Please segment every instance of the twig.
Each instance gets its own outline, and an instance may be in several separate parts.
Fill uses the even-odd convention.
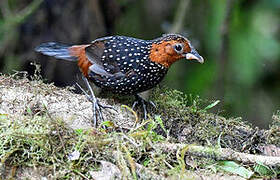
[[[184,22],[186,15],[187,10],[190,0],[181,0],[178,6],[177,13],[176,11],[173,27],[172,25],[170,32],[168,33],[177,33],[181,32],[184,25]]]
[[[141,144],[138,144],[133,140],[124,134],[122,134],[123,138],[127,140],[136,147],[138,148],[140,145]]]
[[[25,19],[33,13],[39,6],[43,1],[44,0],[33,0],[28,6],[21,10],[17,12],[12,12],[10,8],[9,7],[8,2],[6,1],[1,2],[0,5],[1,9],[0,9],[3,13],[4,18],[4,22],[2,26],[0,28],[0,36],[3,35],[3,37],[1,41],[0,42],[0,55],[1,55],[6,51],[4,50],[8,47],[7,44],[10,44],[13,40],[16,28],[14,27],[16,27],[23,23]],[[7,9],[4,8],[6,7]],[[3,8],[2,6],[3,4]]]
[[[89,178],[88,178],[80,172],[79,171],[74,169],[73,172],[80,176],[84,179],[89,180]]]
[[[244,153],[237,152],[231,149],[227,148],[220,148],[206,147],[194,145],[178,144],[173,144],[170,143],[166,144],[159,144],[154,146],[154,148],[158,149],[159,148],[166,152],[171,153],[169,152],[176,153],[178,149],[181,149],[186,147],[189,146],[187,152],[188,153],[195,156],[202,157],[212,158],[218,160],[232,160],[241,162],[246,164],[251,163],[261,163],[268,166],[280,166],[280,157],[270,156],[256,155]]]
[[[126,155],[127,162],[129,163],[131,172],[133,176],[134,179],[137,179],[136,168],[136,164],[133,158],[132,158],[130,153],[126,146],[122,144],[121,146],[124,151],[125,151]]]
[[[4,19],[8,18],[11,14],[10,6],[9,5],[8,0],[3,0],[5,1],[0,2],[0,8],[3,16],[3,20]]]
[[[218,67],[218,71],[217,74],[219,74],[218,78],[216,82],[216,92],[218,93],[217,95],[221,98],[219,99],[223,99],[225,91],[224,89],[225,77],[225,72],[227,72],[228,59],[229,45],[229,28],[232,12],[233,10],[234,0],[227,0],[226,2],[226,6],[224,19],[222,23],[220,31],[221,31],[221,47],[219,53],[219,62],[217,63]]]
[[[166,179],[166,178],[150,170],[142,165],[135,163],[135,171],[139,179],[157,179],[161,180]],[[125,171],[129,171],[129,170],[127,166],[124,167],[120,164],[123,164],[128,161],[129,161],[128,159],[126,160],[122,159],[121,161],[125,161],[125,162],[120,163],[120,156],[123,157],[123,155],[121,151],[113,151],[113,154],[112,152],[114,159],[122,166],[119,166],[120,171],[124,168],[127,170]],[[126,177],[128,176],[124,176],[122,177]],[[142,177],[144,178],[141,178]]]

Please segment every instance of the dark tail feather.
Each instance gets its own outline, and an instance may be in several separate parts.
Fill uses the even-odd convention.
[[[39,52],[45,55],[52,56],[56,58],[71,61],[77,61],[77,57],[70,55],[69,48],[72,47],[64,44],[53,42],[47,42],[49,43],[44,43],[37,47],[35,49],[36,52]]]

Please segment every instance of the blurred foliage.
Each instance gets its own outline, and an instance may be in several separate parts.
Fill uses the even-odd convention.
[[[104,20],[105,30],[100,30],[105,35],[111,35],[116,34],[132,36],[140,38],[150,39],[175,30],[188,37],[206,61],[204,65],[183,60],[177,62],[172,66],[164,83],[173,88],[211,100],[221,100],[220,104],[214,111],[226,110],[222,112],[228,116],[242,116],[259,126],[268,127],[272,114],[280,107],[280,98],[279,94],[280,86],[280,32],[280,0],[258,0],[254,1],[246,0],[233,1],[232,12],[228,21],[229,31],[228,36],[229,40],[227,59],[220,59],[222,40],[222,29],[226,13],[226,4],[228,0],[216,0],[212,1],[196,0],[151,0],[109,0],[99,1],[82,1],[87,6],[93,6],[89,2],[94,2],[101,7],[93,7],[93,12],[100,12],[82,19],[82,29],[87,29],[89,33],[101,26],[92,23],[92,17],[99,16]],[[48,23],[48,30],[43,37],[42,33],[43,29],[33,32],[33,40],[39,43],[46,40],[54,40],[68,42],[90,42],[92,37],[98,36],[102,33],[92,35],[79,32],[80,22],[74,27],[75,21],[73,17],[92,12],[78,7],[70,12],[69,4],[77,1],[56,0],[45,0],[39,8],[40,0],[27,1],[9,0],[1,0],[0,5],[0,68],[2,72],[9,72],[13,69],[19,68],[28,59],[38,57],[38,55],[22,56],[28,52],[32,52],[34,47],[30,46],[23,52],[18,49],[19,40],[26,35],[19,29],[25,24],[31,24],[35,22],[35,17],[41,17],[41,23]],[[61,27],[68,27],[70,23],[60,18],[67,14],[72,23],[71,28],[59,29]],[[46,75],[56,71],[53,66],[46,65]],[[80,33],[84,34],[79,38],[73,39],[69,34],[76,36]],[[225,88],[223,94],[216,94],[221,87]],[[225,77],[221,85],[217,79],[221,76]],[[43,8],[51,15],[43,15]],[[56,36],[54,29],[60,30]],[[51,25],[50,21],[58,21]],[[223,69],[223,74],[218,73]],[[33,12],[34,16],[28,16]],[[53,75],[58,79],[59,75]],[[219,64],[224,61],[224,65]]]
[[[17,29],[20,25],[24,23],[28,16],[30,16],[39,6],[43,0],[34,0],[30,3],[24,7],[22,7],[22,5],[19,0],[5,0],[0,2],[1,8],[0,7],[1,12],[0,17],[0,55],[4,60],[3,64],[4,64],[3,72],[9,72],[16,69],[20,69],[20,61],[15,53],[11,53],[11,51],[5,49],[12,47],[11,46],[11,44],[16,43],[16,39],[18,39],[18,29]]]

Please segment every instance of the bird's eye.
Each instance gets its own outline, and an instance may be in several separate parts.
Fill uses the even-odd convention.
[[[181,44],[176,44],[175,43],[174,48],[177,53],[182,53],[183,51],[183,45]]]

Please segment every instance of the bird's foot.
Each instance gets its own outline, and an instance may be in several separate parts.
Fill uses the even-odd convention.
[[[117,112],[117,110],[112,106],[107,106],[100,104],[96,97],[95,96],[93,91],[87,79],[88,78],[83,77],[83,81],[84,80],[87,87],[90,93],[90,96],[77,82],[76,84],[86,96],[89,101],[92,102],[93,120],[93,124],[95,128],[97,124],[97,119],[98,119],[102,122],[104,121],[103,112],[102,114],[102,109],[111,109]]]
[[[133,109],[137,106],[135,105],[142,106],[143,111],[144,115],[144,119],[147,119],[147,105],[151,105],[152,107],[156,108],[156,106],[152,101],[148,101],[144,99],[140,96],[138,95],[139,94],[135,95],[136,100],[134,102],[132,108]]]

